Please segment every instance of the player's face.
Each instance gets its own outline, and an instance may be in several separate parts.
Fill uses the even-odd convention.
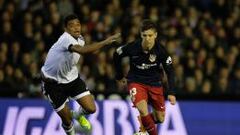
[[[155,43],[155,39],[157,38],[157,32],[153,29],[148,29],[150,30],[146,30],[142,32],[141,33],[142,42],[143,46],[147,47],[145,48],[149,50],[154,46]]]
[[[76,38],[78,38],[80,36],[81,32],[81,25],[79,20],[78,19],[75,19],[68,21],[66,28],[66,31],[71,35]]]

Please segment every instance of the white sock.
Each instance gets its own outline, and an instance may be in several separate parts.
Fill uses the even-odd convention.
[[[74,129],[73,122],[69,125],[71,126],[67,126],[62,123],[62,126],[65,131],[67,135],[75,135],[75,130]]]

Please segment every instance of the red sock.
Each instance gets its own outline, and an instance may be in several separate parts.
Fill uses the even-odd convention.
[[[142,123],[145,128],[149,134],[150,135],[157,135],[157,130],[153,119],[151,115],[152,114],[147,114],[149,115],[143,116],[141,117]]]

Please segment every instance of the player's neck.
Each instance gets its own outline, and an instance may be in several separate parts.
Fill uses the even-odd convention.
[[[154,44],[152,45],[142,44],[142,47],[144,52],[148,52],[149,51],[153,48]]]
[[[78,37],[75,36],[68,31],[66,29],[65,33],[66,32],[76,40],[78,40]]]

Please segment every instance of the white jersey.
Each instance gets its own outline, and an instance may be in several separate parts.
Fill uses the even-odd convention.
[[[83,46],[86,44],[81,35],[78,39],[76,39],[66,32],[64,32],[60,37],[56,43],[51,47],[46,58],[46,60],[42,68],[41,69],[42,72],[46,78],[50,78],[55,80],[59,83],[68,83],[74,80],[78,77],[78,71],[77,64],[79,60],[80,56],[80,54],[74,52],[70,52],[68,49],[71,44],[74,45],[79,44],[77,45]]]

